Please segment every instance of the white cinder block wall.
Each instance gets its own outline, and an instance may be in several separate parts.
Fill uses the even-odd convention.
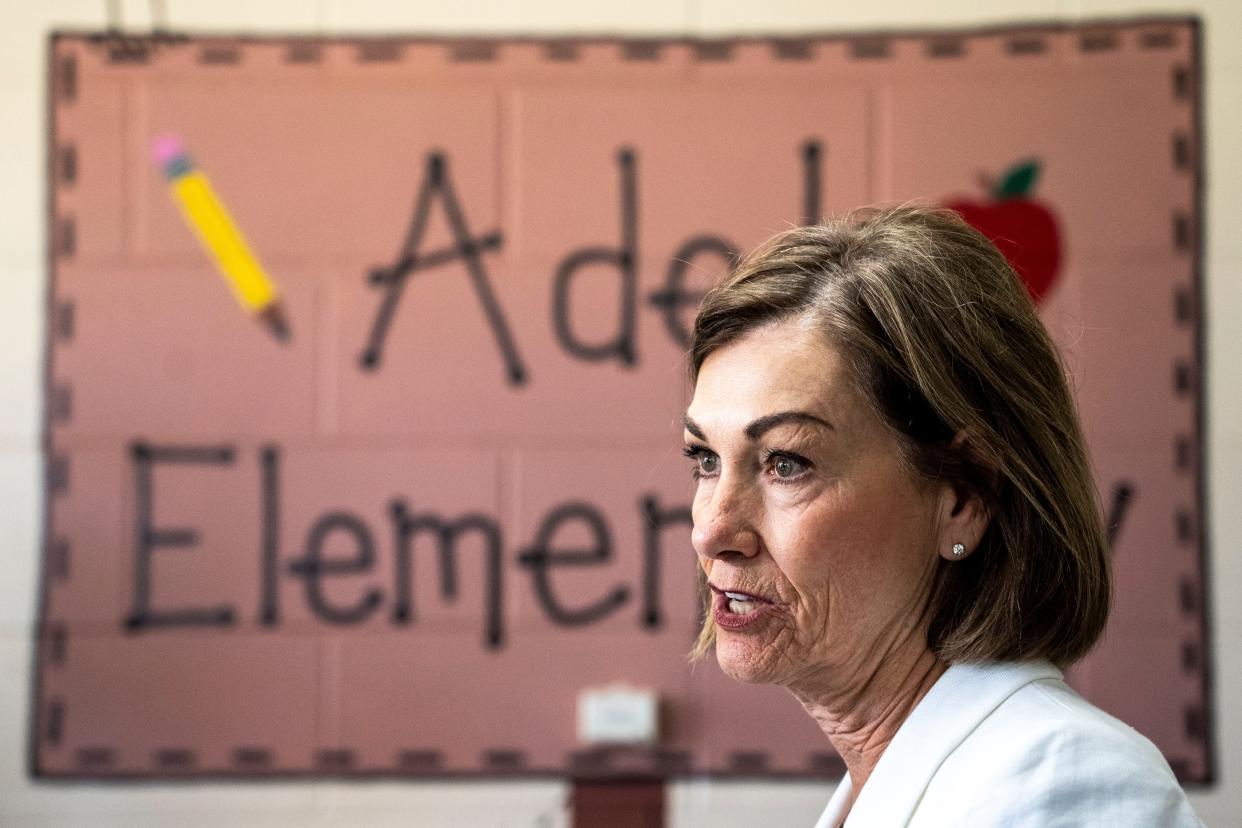
[[[26,726],[41,510],[39,450],[45,275],[45,53],[48,31],[59,26],[103,28],[109,5],[119,8],[126,24],[143,30],[151,24],[150,7],[164,7],[169,25],[176,30],[323,34],[401,32],[707,34],[901,28],[1058,19],[1071,21],[1149,12],[1193,12],[1202,16],[1206,37],[1206,293],[1208,324],[1208,446],[1219,784],[1191,795],[1208,826],[1242,826],[1242,472],[1242,240],[1242,60],[1242,2],[1231,0],[1165,4],[1132,0],[942,0],[873,0],[863,3],[822,0],[626,0],[622,3],[573,0],[169,0],[153,3],[142,0],[0,0],[0,454],[0,826],[75,826],[360,825],[567,826],[567,785],[553,781],[531,783],[100,785],[32,783],[26,776]],[[830,793],[832,785],[690,782],[673,786],[669,811],[674,826],[810,825]]]

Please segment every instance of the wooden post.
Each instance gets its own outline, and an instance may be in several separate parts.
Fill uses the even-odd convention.
[[[665,785],[663,780],[602,782],[598,781],[575,781],[573,789],[573,828],[665,828]]]

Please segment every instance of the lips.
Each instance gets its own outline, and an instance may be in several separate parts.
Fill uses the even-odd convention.
[[[740,630],[757,622],[775,606],[775,602],[765,597],[741,590],[733,589],[725,589],[709,584],[715,596],[713,604],[714,618],[719,626],[733,630]]]

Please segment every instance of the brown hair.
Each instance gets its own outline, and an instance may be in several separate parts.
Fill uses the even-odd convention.
[[[1063,667],[1083,657],[1102,633],[1110,609],[1110,573],[1106,542],[1081,430],[1059,357],[1018,275],[990,241],[949,209],[907,205],[894,208],[857,210],[844,217],[779,233],[751,253],[704,299],[695,322],[690,357],[692,381],[710,353],[758,327],[793,317],[810,317],[844,354],[862,393],[896,435],[905,461],[915,474],[968,487],[979,494],[991,520],[979,546],[963,561],[938,560],[930,597],[928,644],[946,662],[1045,658]],[[715,641],[710,609],[692,655],[700,658]]]

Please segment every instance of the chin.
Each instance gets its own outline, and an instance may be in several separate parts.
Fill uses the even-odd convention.
[[[718,633],[715,649],[718,664],[722,672],[729,677],[740,682],[759,684],[777,683],[770,663],[764,657],[764,650],[749,642],[730,641]]]

